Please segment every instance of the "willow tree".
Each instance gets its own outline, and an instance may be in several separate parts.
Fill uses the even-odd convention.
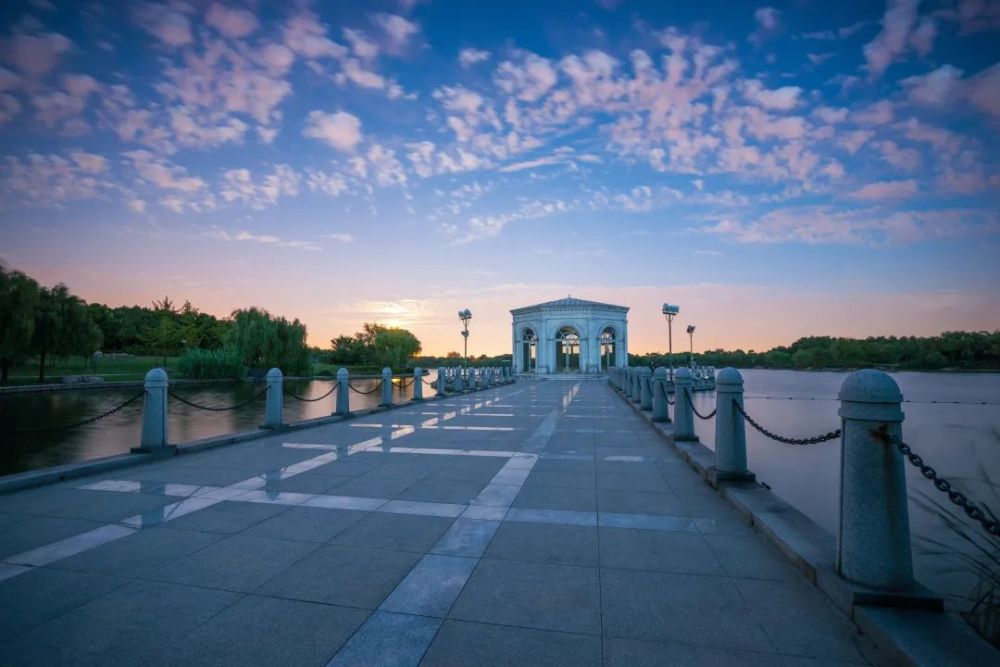
[[[23,361],[28,354],[34,329],[34,313],[39,293],[39,285],[32,279],[19,271],[9,271],[0,265],[0,383],[7,383],[10,368]]]
[[[265,310],[253,307],[248,309],[239,309],[232,312],[232,323],[225,337],[225,345],[238,353],[244,365],[249,368],[264,370],[274,367],[280,368],[286,375],[306,374],[310,366],[309,351],[306,345],[306,327],[297,319],[290,322],[285,318],[272,316]]]
[[[388,328],[380,331],[374,336],[372,347],[380,364],[383,364],[392,368],[401,369],[405,368],[409,359],[421,352],[421,343],[410,331],[400,328]]]

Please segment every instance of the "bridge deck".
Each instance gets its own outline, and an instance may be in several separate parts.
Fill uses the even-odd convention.
[[[247,665],[634,665],[695,664],[814,665],[816,660],[864,663],[855,629],[602,383],[563,381],[529,382],[384,413],[0,497],[0,664]]]

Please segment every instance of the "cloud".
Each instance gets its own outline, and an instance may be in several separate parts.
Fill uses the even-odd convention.
[[[217,3],[212,3],[206,16],[206,23],[227,37],[236,39],[245,37],[254,32],[258,27],[258,21],[252,13],[243,9],[229,8]]]
[[[132,12],[133,21],[143,29],[155,37],[163,44],[170,47],[181,47],[191,43],[193,39],[190,22],[184,14],[167,6],[151,2],[141,2],[134,5]]]
[[[983,112],[996,116],[1000,116],[1000,62],[984,70],[969,80],[967,94],[970,101]]]
[[[906,89],[909,98],[913,103],[929,106],[939,106],[948,102],[953,102],[959,89],[963,71],[950,65],[944,65],[924,76],[914,76],[903,79],[900,84]]]
[[[329,239],[341,243],[345,244],[353,242],[355,239],[353,235],[346,233],[330,233],[322,235],[322,238]]]
[[[917,182],[913,179],[889,181],[882,181],[868,184],[850,193],[852,197],[860,199],[878,200],[899,199],[911,197],[917,194],[918,190]]]
[[[313,13],[308,11],[300,11],[289,18],[282,30],[285,46],[300,55],[308,59],[315,60],[322,58],[343,58],[347,53],[346,47],[329,39],[325,26],[321,24]]]
[[[379,13],[372,16],[372,21],[383,30],[389,40],[390,50],[397,51],[404,49],[411,38],[419,33],[421,27],[416,23],[411,21],[401,16],[387,13]]]
[[[489,51],[472,48],[465,48],[460,51],[458,58],[459,62],[462,67],[467,68],[484,61],[488,60],[491,56]]]
[[[116,191],[119,187],[117,183],[106,175],[107,163],[102,156],[81,151],[74,151],[67,155],[31,153],[22,158],[10,156],[0,159],[0,210],[28,205],[44,208],[56,208],[66,202],[97,198]]]
[[[37,34],[16,33],[11,36],[0,39],[0,58],[28,77],[36,78],[41,77],[53,70],[63,54],[72,48],[73,44],[69,39],[58,33],[49,32]]]
[[[793,109],[799,104],[799,99],[802,89],[795,86],[785,86],[773,90],[765,89],[760,81],[756,80],[747,81],[744,87],[744,93],[750,101],[766,109],[786,111]]]
[[[317,110],[308,113],[305,129],[303,131],[304,136],[320,140],[335,149],[346,152],[353,152],[362,139],[361,122],[356,116],[346,112],[327,113]]]
[[[322,246],[310,241],[284,239],[270,234],[257,234],[244,230],[234,233],[219,229],[213,229],[202,234],[203,237],[229,242],[249,242],[306,251],[317,251],[322,250]]]
[[[223,172],[220,193],[221,198],[228,203],[239,202],[258,210],[277,204],[280,197],[285,196],[293,197],[299,194],[300,177],[290,166],[283,164],[273,165],[273,172],[264,177],[259,183],[254,181],[250,171],[246,169],[234,169]]]
[[[900,58],[907,50],[911,32],[917,18],[919,0],[889,0],[882,22],[882,30],[873,40],[864,46],[863,51],[870,77],[874,79],[879,78],[892,63]]]
[[[206,187],[205,181],[198,177],[188,175],[186,169],[178,165],[174,165],[150,152],[143,150],[136,150],[122,153],[131,160],[134,168],[141,179],[162,189],[179,191],[186,193],[194,193]]]
[[[495,77],[498,85],[503,91],[521,101],[532,102],[536,101],[540,98],[556,84],[557,78],[556,72],[550,61],[530,52],[519,52],[513,60],[505,61],[498,66]]]
[[[754,15],[754,19],[757,26],[756,30],[748,39],[749,42],[759,47],[766,41],[780,32],[781,28],[780,21],[781,11],[771,7],[762,7],[755,10]]]

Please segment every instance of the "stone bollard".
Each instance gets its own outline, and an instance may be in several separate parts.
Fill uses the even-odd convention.
[[[463,385],[463,371],[461,368],[457,368],[455,372],[453,384],[453,388],[455,392],[462,392],[464,388]]]
[[[413,390],[412,401],[423,401],[423,372],[421,367],[415,367],[413,373]]]
[[[146,453],[160,456],[173,454],[176,448],[168,444],[167,413],[168,389],[169,383],[167,374],[162,368],[154,368],[146,374],[144,382],[144,397],[141,436],[139,447],[132,448],[131,452]]]
[[[645,410],[652,410],[652,389],[651,385],[652,375],[652,371],[647,367],[642,367],[639,372],[640,394],[640,409]]]
[[[283,374],[279,368],[271,368],[266,375],[266,383],[267,387],[265,411],[265,420],[262,428],[269,429],[279,429],[284,426],[283,417]]]
[[[350,391],[349,384],[349,371],[345,368],[340,368],[337,373],[337,380],[338,384],[336,400],[336,410],[334,414],[346,417],[350,415],[350,400],[349,395]]]
[[[900,591],[914,586],[904,460],[897,447],[885,439],[900,440],[904,415],[901,408],[902,395],[896,382],[886,373],[871,369],[854,372],[845,379],[839,392],[842,433],[840,519],[837,572],[851,581],[874,588]]]
[[[715,468],[713,473],[715,481],[736,480],[752,481],[756,478],[747,468],[745,425],[744,419],[734,405],[734,400],[741,408],[743,404],[744,383],[741,374],[734,368],[725,368],[720,371],[716,380],[715,455]]]
[[[630,398],[632,402],[637,404],[641,403],[641,374],[640,376],[641,369],[637,367],[632,370],[632,374]]]
[[[386,366],[382,371],[381,399],[379,405],[386,407],[392,406],[393,402],[393,395],[392,370]]]
[[[666,384],[668,370],[664,367],[658,367],[653,371],[652,380],[652,420],[655,422],[670,422],[669,416],[667,397],[667,389]]]
[[[441,397],[446,396],[446,369],[443,367],[437,367],[436,394],[436,396]]]
[[[697,441],[699,437],[695,434],[693,418],[693,408],[689,397],[693,382],[690,370],[684,366],[675,370],[674,376],[675,392],[674,430],[673,440],[678,441]]]
[[[475,385],[476,389],[480,390],[484,388],[485,384],[485,369],[476,369],[476,380]]]

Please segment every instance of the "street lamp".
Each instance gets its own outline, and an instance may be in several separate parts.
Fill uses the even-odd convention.
[[[679,307],[668,303],[663,303],[662,312],[668,323],[669,348],[668,352],[670,373],[670,380],[673,381],[674,375],[672,352],[672,323],[673,319],[679,312]]]
[[[690,341],[689,364],[690,368],[694,369],[693,358],[693,335],[696,329],[695,325],[687,325],[687,332],[689,335]]]
[[[468,323],[472,316],[471,311],[467,308],[458,312],[458,318],[462,321],[464,329],[461,333],[464,339],[464,361],[465,367],[468,367],[468,335],[469,337]]]

